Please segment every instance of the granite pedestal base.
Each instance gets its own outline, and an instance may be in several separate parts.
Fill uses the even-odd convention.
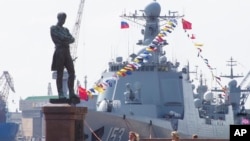
[[[46,141],[84,141],[84,122],[85,116],[87,112],[87,107],[83,107],[65,106],[45,106],[44,108],[43,106],[43,111],[45,118],[45,135]]]

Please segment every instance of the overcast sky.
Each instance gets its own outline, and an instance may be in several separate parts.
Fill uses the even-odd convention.
[[[57,20],[56,17],[57,13],[62,11],[67,13],[67,17],[65,25],[72,31],[77,15],[77,10],[81,0],[0,0],[0,15],[1,19],[0,28],[0,61],[0,71],[9,71],[14,81],[15,93],[10,92],[9,96],[9,100],[14,102],[9,102],[10,109],[15,109],[18,105],[19,98],[25,98],[29,96],[47,95],[48,82],[51,82],[53,95],[57,95],[55,81],[52,77],[52,73],[50,69],[54,46],[51,40],[49,32],[50,26],[56,24]],[[229,74],[230,70],[226,65],[227,61],[232,57],[237,61],[237,66],[235,69],[235,74],[246,75],[250,69],[249,60],[249,53],[250,42],[249,38],[250,26],[249,10],[250,3],[246,0],[158,0],[162,7],[161,14],[163,15],[168,14],[168,10],[178,10],[181,14],[185,14],[184,18],[192,23],[193,29],[187,32],[196,35],[196,41],[205,44],[202,48],[202,55],[209,60],[209,64],[215,69],[214,74]],[[142,10],[152,0],[86,0],[84,7],[80,34],[77,51],[76,74],[82,85],[84,85],[84,76],[88,77],[88,87],[92,87],[95,81],[101,77],[101,73],[107,68],[108,61],[118,56],[123,56],[125,60],[128,55],[134,52],[138,49],[134,44],[139,40],[141,27],[129,21],[130,29],[120,29],[121,18],[119,16],[124,12],[128,13],[137,10]],[[180,61],[182,67],[189,61],[191,69],[195,70],[195,66],[198,66],[198,73],[202,72],[209,87],[213,87],[217,84],[211,80],[211,74],[202,59],[197,57],[197,50],[193,45],[192,41],[187,37],[187,33],[182,30],[181,25],[179,20],[179,25],[171,35],[167,39],[170,45],[166,46],[165,48],[168,59]],[[222,84],[227,85],[228,79],[222,79]],[[242,79],[238,79],[239,83]]]

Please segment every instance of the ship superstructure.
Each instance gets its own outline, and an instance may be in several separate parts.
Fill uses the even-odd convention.
[[[163,50],[163,47],[168,44],[166,40],[159,38],[159,34],[167,34],[175,31],[171,30],[182,16],[178,16],[170,11],[168,16],[160,16],[161,8],[159,2],[153,1],[142,10],[142,15],[138,16],[138,14],[129,15],[123,14],[121,17],[130,21],[142,20],[145,21],[144,28],[141,32],[144,38],[137,43],[142,49],[136,54],[130,55],[129,61],[124,61],[122,57],[118,57],[114,62],[109,62],[109,66],[108,70],[103,72],[99,81],[98,79],[99,84],[104,84],[108,85],[105,89],[103,93],[98,95],[96,103],[96,109],[89,111],[86,117],[87,126],[85,130],[87,134],[92,135],[92,139],[98,136],[103,140],[112,140],[119,141],[127,140],[128,131],[132,130],[138,132],[142,138],[170,138],[170,132],[176,130],[181,133],[182,138],[190,138],[192,134],[198,134],[200,138],[211,138],[229,139],[229,126],[233,124],[240,124],[242,117],[237,116],[245,112],[240,110],[242,106],[240,103],[242,90],[233,79],[229,84],[228,89],[222,91],[219,94],[214,91],[208,91],[208,87],[202,82],[202,74],[200,77],[200,83],[197,89],[190,79],[190,75],[189,64],[180,69],[180,62],[173,62],[168,59]],[[160,26],[161,20],[165,20],[165,23],[171,23]],[[95,134],[88,129],[96,130]],[[148,53],[149,48],[155,50]],[[250,92],[247,89],[245,96]]]

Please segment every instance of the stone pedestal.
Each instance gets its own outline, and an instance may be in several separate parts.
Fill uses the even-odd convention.
[[[87,112],[87,107],[82,107],[62,106],[46,106],[44,107],[43,108],[43,112],[45,116],[45,133],[46,141],[84,141],[84,122],[85,116]]]

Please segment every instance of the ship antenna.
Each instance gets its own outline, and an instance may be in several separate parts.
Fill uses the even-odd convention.
[[[226,61],[229,63],[226,65],[230,67],[230,74],[228,75],[221,75],[221,77],[229,78],[232,79],[240,77],[244,77],[240,75],[234,75],[233,72],[233,67],[237,65],[236,62],[238,61],[236,61],[231,57],[229,61]]]

